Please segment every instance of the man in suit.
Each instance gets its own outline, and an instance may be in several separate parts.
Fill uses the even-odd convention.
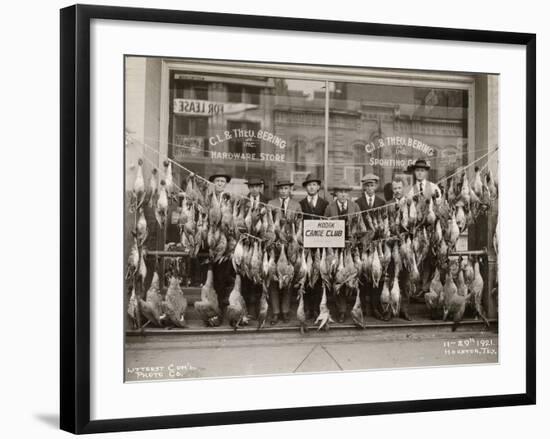
[[[358,206],[363,213],[362,213],[365,224],[368,224],[367,219],[367,211],[373,208],[377,208],[381,207],[385,205],[385,201],[381,198],[376,195],[376,190],[378,189],[379,177],[374,174],[370,173],[364,176],[361,180],[363,187],[363,193],[355,201]]]
[[[257,304],[262,292],[262,286],[255,283],[245,275],[242,279],[242,294],[246,304],[248,314],[250,318],[256,319],[258,311]],[[252,204],[254,207],[263,206],[260,203],[268,204],[267,198],[263,195],[262,190],[264,183],[263,179],[251,176],[246,182],[249,192],[247,195],[247,210]]]
[[[420,201],[417,205],[425,206],[424,200],[434,197],[441,197],[441,192],[438,186],[434,183],[429,181],[427,177],[430,166],[424,159],[417,159],[412,167],[414,182],[407,195],[408,200]],[[429,292],[431,282],[435,269],[435,258],[430,251],[423,261],[422,265],[419,269],[421,276],[420,289],[421,287],[420,295]]]
[[[291,188],[293,187],[294,183],[288,180],[284,179],[279,181],[274,185],[278,193],[278,197],[271,200],[267,203],[271,206],[274,216],[275,216],[278,211],[288,221],[294,221],[297,215],[302,213],[300,204],[291,197]]]
[[[440,196],[441,192],[439,188],[435,183],[431,182],[427,179],[428,173],[430,166],[424,159],[417,159],[411,168],[413,175],[414,182],[407,194],[407,197],[410,201],[415,196],[422,196],[427,199],[433,196]]]
[[[263,194],[262,189],[264,186],[264,179],[257,177],[251,177],[246,181],[249,191],[247,197],[250,203],[253,203],[256,208],[258,205],[267,204],[269,200],[268,201],[267,197]]]
[[[223,319],[228,302],[229,295],[233,288],[235,279],[235,273],[231,260],[226,261],[213,264],[213,278],[214,288],[217,294],[222,317]],[[215,202],[221,201],[221,197],[232,177],[222,169],[218,169],[209,177],[209,181],[212,183],[213,191],[209,195],[207,199],[207,204],[210,205]]]
[[[324,216],[325,210],[329,203],[318,194],[321,188],[321,179],[312,174],[308,174],[302,185],[306,189],[307,195],[299,203],[302,211],[304,220],[319,220]],[[319,278],[316,284],[311,288],[307,282],[305,289],[306,293],[304,297],[304,305],[307,319],[315,319],[319,312],[319,305],[321,300],[322,290],[322,280]],[[311,248],[310,251],[315,252],[316,248]],[[315,256],[313,252],[312,257]]]
[[[375,195],[378,187],[379,177],[374,174],[370,173],[364,176],[361,181],[363,185],[363,193],[356,201],[362,213],[365,224],[368,224],[367,217],[368,211],[372,209],[376,209],[385,205],[385,201]],[[373,316],[378,319],[384,320],[384,318],[380,304],[380,295],[383,285],[382,280],[376,288],[370,278],[368,281],[364,282],[360,285],[360,293],[362,305],[365,309],[367,294],[370,298],[370,303]]]
[[[270,200],[268,204],[274,212],[276,218],[278,213],[289,222],[293,222],[297,215],[301,215],[301,207],[299,203],[291,198],[291,189],[294,183],[288,180],[283,179],[278,181],[275,185],[279,195],[277,198]],[[292,284],[280,291],[277,282],[272,281],[269,287],[269,293],[271,301],[272,311],[272,316],[271,325],[278,324],[279,316],[282,310],[282,318],[285,323],[289,321],[290,299],[291,296]]]
[[[334,186],[332,190],[335,199],[330,203],[329,203],[325,211],[325,216],[334,219],[341,219],[345,221],[346,240],[348,237],[348,224],[354,215],[359,215],[360,210],[358,205],[349,198],[350,188],[344,185]],[[343,323],[346,318],[348,292],[344,286],[335,297],[335,300],[338,313],[338,322]]]
[[[400,316],[404,319],[409,321],[412,320],[408,313],[409,301],[410,301],[409,278],[409,273],[406,269],[402,269],[399,273],[398,280],[401,293]],[[392,198],[388,203],[395,203],[395,209],[407,208],[407,199],[404,195],[405,187],[405,182],[400,176],[394,176],[391,183],[392,193]],[[393,278],[395,271],[395,267],[392,260],[388,269],[390,277]],[[402,232],[401,226],[398,226]]]

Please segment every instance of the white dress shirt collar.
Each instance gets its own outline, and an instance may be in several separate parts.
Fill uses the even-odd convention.
[[[373,206],[374,204],[375,195],[368,195],[368,193],[366,192],[364,192],[367,203],[369,206]]]

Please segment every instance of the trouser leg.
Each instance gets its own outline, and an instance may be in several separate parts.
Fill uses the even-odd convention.
[[[228,301],[229,295],[233,288],[235,280],[235,273],[230,261],[226,261],[218,264],[213,264],[213,276],[214,288],[218,297],[218,302],[223,316],[223,312],[228,305]]]
[[[311,316],[313,314],[314,302],[314,296],[313,298],[314,293],[313,288],[309,287],[305,288],[304,302],[304,306],[305,312],[307,316]]]
[[[278,285],[276,285],[273,281],[270,285],[270,287],[269,291],[272,310],[272,314],[277,316],[280,312],[280,303],[279,290]]]
[[[409,275],[406,270],[402,270],[399,274],[398,280],[399,282],[401,297],[400,314],[402,318],[408,319],[410,318],[408,313],[409,309],[410,296],[409,281]]]
[[[281,309],[283,314],[288,314],[290,310],[290,301],[292,289],[291,287],[287,287],[282,290],[280,294],[281,294]]]
[[[381,311],[380,300],[380,296],[382,285],[375,286],[375,285],[371,283],[367,286],[370,294],[370,300],[372,313],[375,318],[382,320],[383,318]]]
[[[312,316],[316,316],[319,312],[319,308],[322,292],[322,284],[320,279],[314,286],[313,288],[309,287],[310,286],[306,287],[306,294],[304,298],[304,304],[306,313]]]
[[[421,285],[422,293],[429,292],[430,288],[430,284],[432,279],[435,268],[435,262],[433,256],[430,254],[428,254],[423,262],[422,267],[422,275],[421,277],[422,281]]]
[[[344,314],[346,313],[347,307],[347,296],[346,296],[344,288],[343,287],[339,294],[336,295],[335,299],[337,310],[339,315]]]
[[[365,316],[367,313],[367,298],[369,295],[368,287],[368,283],[363,278],[363,282],[360,285],[359,289],[360,295],[360,299],[363,312]]]
[[[242,294],[246,304],[248,314],[254,317],[256,316],[256,305],[258,298],[258,286],[249,279],[244,277],[242,284]]]

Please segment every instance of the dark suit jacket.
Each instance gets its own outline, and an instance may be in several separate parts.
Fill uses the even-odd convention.
[[[317,216],[324,216],[325,210],[329,203],[324,199],[318,196],[316,205],[312,210],[307,200],[307,196],[302,199],[299,203],[304,214],[303,217],[304,220],[315,220],[322,219]],[[307,214],[312,214],[316,216],[313,216]]]
[[[325,216],[329,217],[333,217],[335,219],[338,217],[339,213],[336,200],[330,202],[325,210]],[[347,207],[347,213],[345,218],[346,222],[351,216],[351,214],[358,213],[360,210],[359,206],[352,200],[348,200]]]
[[[301,207],[299,203],[290,196],[287,206],[286,218],[290,221],[294,221],[296,214],[301,213]],[[273,213],[275,217],[276,211],[281,209],[281,202],[279,197],[269,200],[268,204],[272,208]]]
[[[259,196],[259,201],[266,204],[270,201],[269,200],[264,194],[260,193]],[[248,207],[250,204],[250,192],[246,197],[247,201],[246,205],[248,209]]]
[[[363,211],[363,219],[366,225],[367,223],[367,215],[366,210],[370,210],[366,199],[364,191],[355,201],[355,202],[359,207],[360,211]],[[374,204],[371,208],[375,208],[383,206],[386,204],[384,200],[375,195],[374,200]]]

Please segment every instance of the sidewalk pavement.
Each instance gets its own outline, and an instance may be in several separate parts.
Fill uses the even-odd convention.
[[[375,328],[366,330],[310,331],[303,336],[298,332],[259,332],[208,334],[131,336],[126,339],[126,381],[141,381],[194,378],[219,377],[357,370],[404,367],[420,367],[498,362],[498,334],[496,330],[488,330],[481,326],[465,326],[452,333],[450,327],[431,327]]]

